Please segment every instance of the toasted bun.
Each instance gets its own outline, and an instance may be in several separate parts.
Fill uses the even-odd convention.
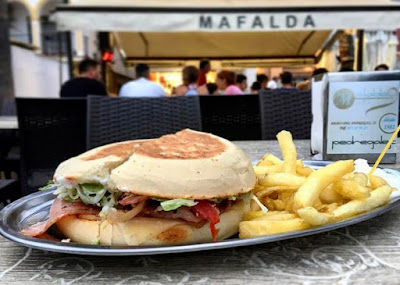
[[[88,151],[78,156],[69,159],[61,163],[56,169],[53,179],[62,184],[68,183],[73,184],[79,182],[79,183],[92,182],[105,182],[108,180],[111,170],[118,166],[127,160],[131,154],[139,148],[144,141],[125,141],[102,146]]]
[[[75,216],[68,216],[57,222],[57,226],[61,233],[75,242],[87,244],[99,243],[103,245],[130,246],[161,246],[211,242],[212,238],[210,233],[209,222],[200,228],[196,228],[181,220],[174,220],[154,218],[137,217],[125,222],[116,224],[110,224],[105,221],[104,222],[80,219]],[[242,200],[237,200],[228,211],[220,215],[220,222],[215,226],[220,229],[218,236],[218,241],[227,238],[237,233],[239,224],[242,220],[244,215],[249,209],[249,203]]]
[[[242,150],[229,141],[211,134],[203,133],[190,130],[184,130],[173,135],[167,135],[160,138],[143,143],[142,147],[130,157],[128,161],[113,170],[110,177],[108,188],[148,196],[168,198],[203,199],[221,198],[248,192],[253,188],[256,182],[256,177],[251,162]]]

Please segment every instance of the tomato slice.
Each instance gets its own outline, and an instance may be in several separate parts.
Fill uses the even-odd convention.
[[[220,222],[220,219],[218,210],[208,202],[203,200],[200,200],[196,205],[191,207],[194,211],[200,215],[201,217],[210,222],[210,228],[212,237],[214,242],[217,240],[217,237],[219,230],[215,228],[215,225]]]

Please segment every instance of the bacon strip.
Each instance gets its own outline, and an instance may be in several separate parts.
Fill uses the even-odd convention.
[[[85,214],[89,214],[98,215],[99,211],[98,207],[87,205],[81,202],[68,202],[60,199],[56,199],[52,205],[50,211],[49,215],[49,219],[45,221],[39,222],[21,231],[20,233],[26,236],[32,237],[36,237],[41,235],[45,233],[51,226],[61,219],[67,216],[72,215]]]
[[[119,201],[119,204],[123,206],[131,205],[140,203],[141,202],[145,201],[149,198],[146,196],[141,196],[132,194],[128,194],[128,195]]]

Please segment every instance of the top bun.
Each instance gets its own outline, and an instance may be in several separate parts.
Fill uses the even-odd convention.
[[[141,148],[130,156],[129,160],[112,170],[108,184],[109,188],[142,195],[172,199],[176,198],[193,199],[209,199],[226,197],[248,192],[253,188],[256,182],[256,177],[251,162],[244,152],[228,140],[209,134],[186,129],[172,135],[167,135],[155,140],[144,142]]]
[[[59,183],[64,184],[71,184],[93,182],[98,182],[105,184],[109,177],[111,170],[126,161],[132,153],[138,149],[142,145],[143,141],[126,141],[105,145],[88,151],[78,156],[69,159],[61,163],[56,170],[53,179]]]

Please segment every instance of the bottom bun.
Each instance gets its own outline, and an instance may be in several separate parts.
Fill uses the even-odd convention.
[[[89,244],[116,245],[117,246],[161,246],[211,242],[212,238],[210,230],[209,223],[200,228],[195,227],[182,220],[176,220],[157,218],[137,217],[122,223],[111,224],[106,221],[96,221],[77,218],[77,216],[68,216],[58,221],[57,226],[61,233],[74,242]],[[237,233],[239,224],[242,220],[245,213],[249,211],[249,203],[242,200],[238,200],[233,203],[229,210],[220,215],[220,221],[215,227],[219,229],[218,240],[227,238]]]

